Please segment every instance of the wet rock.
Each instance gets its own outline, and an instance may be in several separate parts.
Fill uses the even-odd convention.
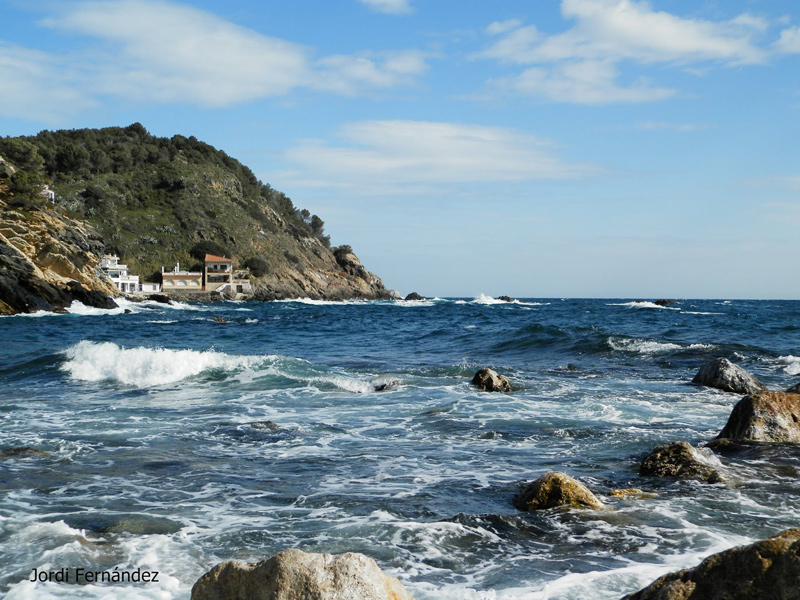
[[[661,299],[654,301],[655,302],[653,303],[659,306],[667,306],[679,304],[676,301],[668,299]]]
[[[756,378],[744,369],[724,358],[718,358],[701,367],[691,382],[725,391],[743,394],[754,394],[767,388]]]
[[[404,300],[409,301],[417,301],[423,300],[427,299],[416,292],[412,292],[407,295],[404,299]]]
[[[481,368],[474,376],[471,383],[484,391],[491,392],[511,392],[511,387],[509,380],[505,377],[500,375],[492,369],[486,368]]]
[[[562,472],[549,471],[541,477],[527,485],[513,500],[514,505],[518,510],[531,511],[552,508],[563,506],[579,508],[603,509],[604,505],[587,487],[578,481]]]
[[[254,429],[258,429],[275,431],[279,429],[279,427],[276,423],[271,420],[265,421],[259,421],[253,422],[248,425]]]
[[[31,447],[25,446],[19,447],[11,447],[0,450],[0,460],[14,458],[32,458],[45,457],[50,455],[49,452]]]
[[[698,449],[685,442],[673,442],[656,447],[642,462],[640,468],[640,476],[672,477],[683,479],[693,479],[710,483],[718,483],[724,481],[722,474],[716,467],[721,465],[718,460],[711,452]]]
[[[172,300],[167,296],[163,294],[149,294],[146,299],[156,302],[166,304],[172,304]]]
[[[799,383],[792,386],[785,391],[788,393],[800,394],[800,383]]]
[[[609,495],[616,498],[633,497],[641,499],[651,499],[657,497],[658,495],[654,493],[646,492],[637,488],[627,488],[625,489],[618,489],[610,490]]]
[[[800,395],[792,393],[763,391],[743,398],[735,405],[725,426],[717,437],[738,441],[773,442],[800,444]]]
[[[386,576],[372,559],[362,554],[348,553],[338,555],[307,553],[292,548],[260,562],[227,561],[219,564],[204,575],[193,585],[191,600],[344,600],[414,600],[396,578]]]
[[[497,301],[498,300],[506,302],[515,302],[515,299],[506,295],[502,295],[497,297]]]
[[[119,306],[108,295],[96,290],[87,290],[78,281],[72,281],[67,284],[67,289],[69,294],[74,300],[78,301],[87,306],[103,309],[113,309]]]
[[[667,574],[638,592],[625,597],[621,600],[764,600],[768,598],[778,600],[800,600],[800,528],[782,532],[771,538],[748,545],[736,547],[708,557],[697,567]]]

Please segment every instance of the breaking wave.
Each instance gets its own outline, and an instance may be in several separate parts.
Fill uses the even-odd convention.
[[[104,342],[81,341],[64,352],[68,360],[61,366],[61,370],[67,372],[71,378],[84,381],[114,381],[139,387],[148,387],[173,383],[212,369],[231,371],[254,366],[274,357],[262,356],[231,356],[211,350],[203,351],[140,347],[132,348],[124,348],[114,343]]]

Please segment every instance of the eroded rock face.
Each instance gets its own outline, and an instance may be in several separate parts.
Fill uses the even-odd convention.
[[[227,561],[219,564],[204,575],[193,585],[191,600],[409,600],[414,600],[396,578],[386,576],[372,559],[362,554],[348,553],[339,555],[307,553],[292,548],[260,562]]]
[[[642,462],[640,468],[640,476],[673,477],[683,479],[694,479],[711,483],[716,483],[724,481],[722,474],[716,467],[721,465],[716,457],[709,450],[703,451],[692,446],[686,442],[673,442],[656,447]]]
[[[774,442],[800,444],[800,394],[764,391],[743,398],[735,405],[725,426],[717,437],[738,441]]]
[[[519,494],[513,500],[514,506],[520,510],[531,511],[558,507],[563,506],[579,508],[602,509],[604,505],[585,485],[562,472],[549,471],[541,477],[530,484]]]
[[[511,384],[507,378],[488,368],[481,368],[474,376],[471,383],[484,391],[493,392],[511,392]]]
[[[5,202],[0,201],[0,314],[10,314],[60,309],[69,306],[74,299],[102,308],[112,308],[117,305],[107,297],[117,295],[118,291],[109,279],[99,276],[96,270],[104,245],[96,231],[89,226],[45,210],[37,210],[26,214],[8,207]]]
[[[800,600],[800,529],[791,529],[765,540],[750,545],[737,547],[708,557],[697,567],[668,574],[636,593],[626,596],[621,600],[764,600],[768,599],[783,600]]]
[[[725,391],[743,394],[753,394],[766,389],[760,381],[744,369],[732,363],[727,358],[719,358],[701,367],[691,382]]]

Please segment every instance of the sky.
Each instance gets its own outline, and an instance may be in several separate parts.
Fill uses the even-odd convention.
[[[791,0],[345,0],[0,0],[0,135],[33,135],[44,129],[125,126],[138,121],[156,136],[193,135],[247,164],[258,177],[322,218],[333,245],[349,244],[390,289],[439,296],[674,298],[800,298],[800,235],[800,4]]]

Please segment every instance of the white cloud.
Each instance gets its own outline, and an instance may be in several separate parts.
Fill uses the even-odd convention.
[[[64,62],[48,54],[0,42],[0,79],[3,83],[0,98],[0,116],[52,123],[58,123],[84,109],[91,108],[95,103],[83,92],[81,82],[83,74],[72,72]]]
[[[493,24],[486,31],[502,37],[472,58],[492,58],[505,63],[531,66],[517,78],[514,88],[552,101],[586,103],[619,102],[639,102],[663,99],[674,94],[674,90],[651,87],[642,79],[630,87],[621,87],[614,82],[617,75],[614,65],[621,61],[631,61],[642,65],[671,64],[686,66],[715,62],[727,65],[760,64],[766,61],[768,53],[753,42],[754,34],[762,32],[769,26],[764,20],[745,13],[729,21],[717,22],[679,17],[666,12],[653,10],[648,2],[631,0],[562,0],[561,11],[564,17],[575,21],[574,26],[562,33],[548,36],[542,34],[533,26]],[[587,69],[592,66],[599,67],[599,72],[593,75]]]
[[[615,103],[640,103],[665,99],[675,94],[675,89],[653,87],[643,78],[628,87],[621,87],[615,83],[618,73],[613,63],[606,61],[588,61],[564,62],[548,68],[531,67],[514,77],[495,81],[499,84],[519,92],[536,96],[555,102],[566,102],[593,105]]]
[[[518,19],[510,19],[500,22],[494,22],[489,25],[486,30],[490,35],[498,35],[518,28],[522,25],[522,21]]]
[[[420,51],[413,51],[387,53],[377,57],[373,54],[353,55],[335,55],[322,58],[315,64],[314,77],[311,86],[317,89],[353,96],[360,93],[365,89],[384,89],[413,83],[416,77],[427,71],[426,54]]]
[[[689,132],[704,130],[709,128],[708,124],[698,123],[671,123],[656,121],[644,121],[636,124],[636,128],[640,130],[649,131],[666,131]]]
[[[778,52],[787,53],[800,53],[800,26],[794,26],[781,31],[780,38],[775,42],[774,47]]]
[[[377,55],[368,53],[315,58],[311,49],[234,24],[202,10],[163,0],[121,0],[117,2],[91,1],[59,4],[59,13],[41,24],[65,33],[87,36],[102,44],[79,56],[62,57],[41,53],[35,55],[36,68],[22,68],[19,60],[7,59],[0,67],[20,71],[12,99],[0,97],[0,112],[19,115],[27,103],[36,102],[38,88],[52,87],[52,81],[60,81],[64,84],[56,90],[64,101],[78,107],[91,103],[94,95],[111,95],[133,101],[189,104],[204,107],[225,107],[258,99],[282,96],[300,88],[350,95],[412,83],[426,68],[426,54],[413,50]],[[67,97],[71,89],[75,97]]]
[[[409,14],[413,12],[409,0],[358,0],[363,4],[369,7],[371,10],[387,14],[394,14],[396,15]]]
[[[358,122],[347,125],[340,131],[341,142],[335,145],[320,141],[309,141],[287,151],[286,158],[299,166],[298,184],[312,185],[324,181],[327,185],[361,186],[386,184],[393,186],[399,185],[490,182],[515,182],[542,179],[563,179],[584,176],[597,171],[591,166],[568,163],[555,156],[548,144],[538,139],[507,128],[436,122],[391,120]]]

